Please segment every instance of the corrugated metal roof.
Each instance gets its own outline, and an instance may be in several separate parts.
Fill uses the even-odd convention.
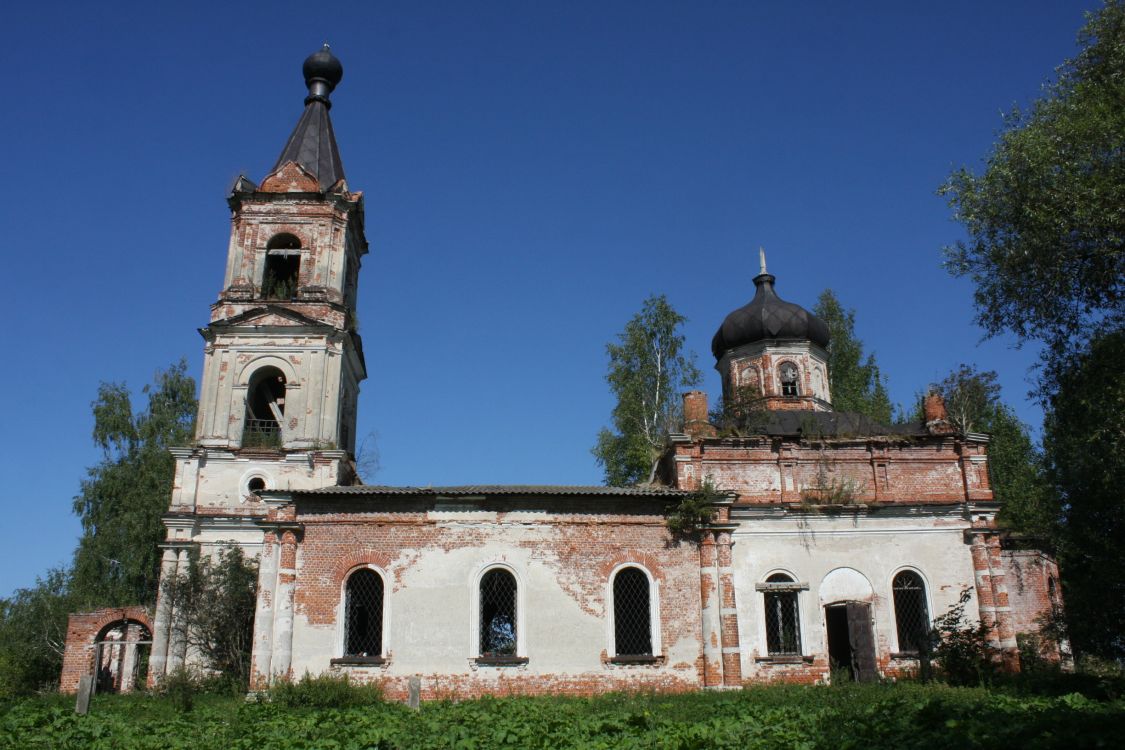
[[[689,494],[685,491],[666,487],[618,487],[596,486],[540,485],[472,485],[429,487],[367,485],[333,486],[310,490],[293,490],[293,495],[408,496],[412,495],[441,496],[549,495],[557,496],[670,497],[677,497]]]

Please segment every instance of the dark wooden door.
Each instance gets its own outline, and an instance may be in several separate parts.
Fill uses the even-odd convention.
[[[872,682],[878,679],[873,631],[871,622],[870,605],[862,602],[847,602],[847,608],[848,630],[855,676],[858,682]]]

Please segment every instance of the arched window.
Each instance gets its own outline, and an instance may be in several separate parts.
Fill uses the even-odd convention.
[[[913,571],[905,570],[898,573],[893,579],[892,586],[899,647],[900,651],[906,653],[915,653],[921,651],[930,630],[930,623],[924,582],[919,574]]]
[[[283,421],[285,406],[285,388],[286,382],[284,374],[275,367],[264,367],[253,374],[248,387],[246,407],[246,417],[242,440],[242,447],[262,447],[277,448],[281,447],[281,425]]]
[[[365,568],[356,571],[350,576],[346,584],[345,607],[344,656],[379,657],[382,653],[383,608],[384,586],[381,576],[373,570]]]
[[[510,656],[517,656],[517,585],[515,577],[509,571],[502,569],[492,569],[485,573],[480,580],[479,589],[480,602],[479,617],[479,651],[481,657]]]
[[[740,382],[740,389],[744,395],[752,397],[760,396],[761,392],[761,387],[758,369],[753,366],[748,366],[741,371]]]
[[[777,573],[768,577],[763,588],[764,605],[766,624],[767,650],[770,655],[799,655],[801,651],[798,596],[800,585],[789,576],[782,573]]]
[[[650,587],[648,577],[642,570],[634,567],[624,567],[614,576],[613,587],[614,627],[614,650],[616,656],[651,656],[653,652],[652,645],[652,633]]]
[[[296,296],[300,266],[301,254],[300,240],[294,235],[287,233],[276,234],[268,243],[261,287],[262,298],[269,299],[288,300]]]
[[[781,391],[782,395],[788,397],[796,397],[800,395],[799,390],[799,374],[796,365],[791,362],[784,362],[779,368]]]

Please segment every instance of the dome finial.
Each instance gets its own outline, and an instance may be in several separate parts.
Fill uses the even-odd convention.
[[[765,254],[764,247],[760,246],[759,250],[760,270],[759,275],[766,275],[767,273],[766,257]]]
[[[309,93],[305,100],[306,104],[315,101],[320,101],[330,108],[329,95],[342,80],[343,70],[340,61],[331,53],[329,44],[325,42],[322,48],[308,57],[303,63],[303,74]]]

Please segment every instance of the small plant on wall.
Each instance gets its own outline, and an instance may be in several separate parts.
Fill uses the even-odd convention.
[[[706,478],[700,489],[680,499],[678,503],[670,505],[666,513],[666,525],[675,536],[691,538],[698,536],[699,532],[713,520],[715,510],[714,503],[725,497],[725,493],[717,489],[710,478]]]

